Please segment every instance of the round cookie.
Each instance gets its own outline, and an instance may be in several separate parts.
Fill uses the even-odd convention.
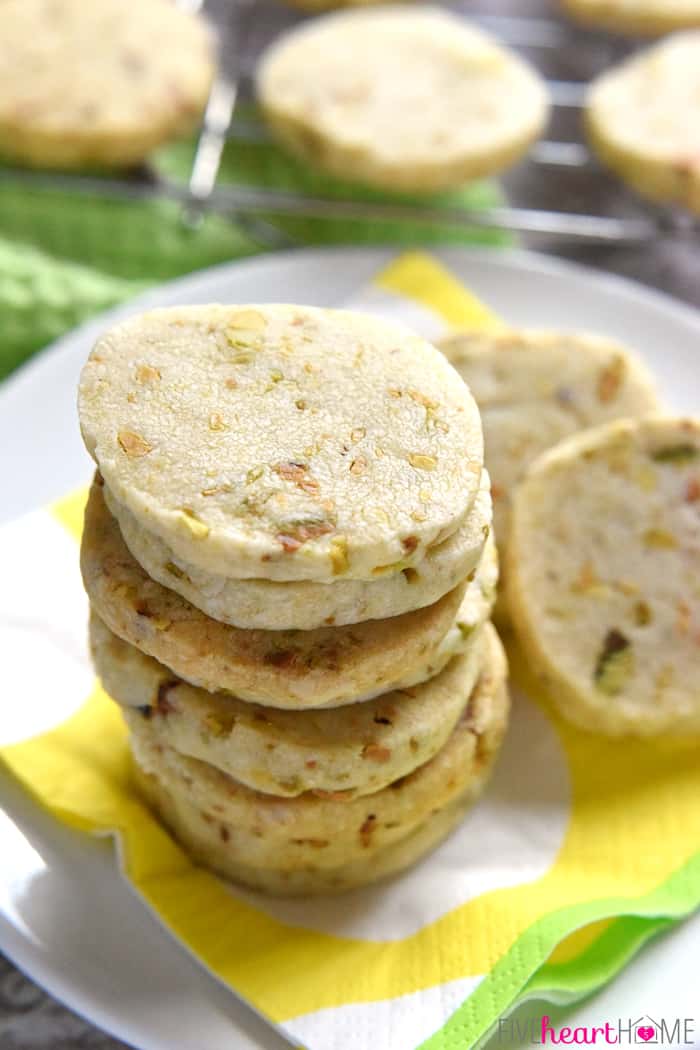
[[[653,378],[642,363],[631,356],[623,346],[609,339],[589,335],[548,331],[501,330],[494,332],[457,331],[447,336],[438,345],[471,389],[480,410],[484,435],[486,465],[492,482],[493,524],[502,559],[509,532],[512,493],[531,463],[545,450],[577,431],[619,418],[638,416],[659,408]]]
[[[231,855],[229,845],[234,829],[220,822],[213,822],[183,795],[171,793],[155,775],[146,773],[133,761],[133,775],[137,788],[151,807],[195,860],[229,880],[259,891],[278,896],[298,896],[323,895],[343,892],[385,879],[410,867],[439,845],[458,824],[481,790],[481,783],[474,782],[462,797],[433,814],[421,825],[404,838],[369,855],[332,869],[307,867],[293,870],[282,870],[278,868],[256,868]]]
[[[118,0],[3,0],[0,48],[0,152],[11,159],[37,167],[78,168],[88,166],[126,167],[140,162],[158,145],[191,130],[204,110],[214,71],[212,39],[204,22],[165,0],[140,0],[134,5]]]
[[[642,52],[632,56],[595,80],[588,90],[585,111],[586,130],[591,144],[601,161],[643,196],[658,201],[681,205],[696,213],[700,213],[700,154],[694,143],[700,142],[700,112],[696,103],[700,92],[700,29],[677,34]]]
[[[573,437],[537,460],[515,494],[508,558],[508,595],[510,612],[529,664],[542,678],[563,716],[585,729],[611,734],[700,733],[700,588],[697,569],[700,556],[700,421],[648,417],[638,420],[618,421]]]
[[[616,32],[647,36],[656,36],[687,28],[700,27],[700,0],[562,0],[563,6],[572,17],[583,24]]]
[[[208,692],[179,680],[165,667],[116,636],[93,614],[90,624],[90,641],[94,665],[107,693],[124,708],[128,723],[143,718],[150,720],[161,743],[209,764],[256,791],[291,797],[310,791],[338,793],[345,797],[377,791],[429,760],[444,744],[464,709],[483,664],[483,635],[480,629],[464,636],[455,628],[457,652],[442,671],[420,685],[399,687],[372,700],[316,711],[282,711],[245,702],[228,694]]]
[[[107,332],[97,343],[81,373],[79,408],[83,438],[113,496],[133,513],[142,527],[160,537],[179,558],[205,571],[232,577],[330,582],[347,578],[371,581],[415,563],[464,524],[478,490],[484,456],[480,420],[469,391],[436,349],[403,327],[356,313],[287,305],[249,307],[203,306],[158,310],[135,317]]]
[[[466,522],[450,537],[428,551],[418,564],[403,563],[401,570],[379,575],[374,581],[340,579],[331,585],[312,581],[282,582],[253,579],[237,580],[201,570],[178,557],[162,540],[140,527],[132,514],[116,501],[105,485],[103,491],[107,507],[114,515],[129,551],[152,579],[175,591],[212,618],[242,629],[284,630],[293,629],[308,630],[328,626],[339,626],[392,617],[433,604],[473,573],[481,557],[490,529],[492,514],[489,475],[482,471],[478,493]]]
[[[186,757],[159,743],[157,731],[149,721],[132,722],[131,744],[135,760],[143,772],[154,776],[163,790],[163,797],[172,799],[171,810],[162,814],[167,823],[171,812],[186,803],[190,812],[195,809],[227,846],[226,857],[232,868],[218,869],[236,878],[236,864],[277,874],[321,871],[328,877],[350,864],[366,859],[371,873],[370,858],[405,839],[445,808],[481,791],[502,741],[508,717],[505,655],[495,632],[489,628],[485,668],[461,718],[443,748],[425,765],[376,793],[347,800],[321,798],[310,793],[290,799],[253,792],[207,764]],[[175,822],[184,844],[198,854],[197,842],[180,820]]]
[[[347,627],[327,627],[309,631],[252,631],[238,629],[211,619],[180,596],[150,578],[128,552],[115,521],[107,511],[99,485],[94,484],[87,502],[80,565],[86,590],[96,613],[112,631],[171,669],[177,676],[211,691],[224,690],[244,699],[279,708],[299,709],[341,705],[382,693],[398,684],[425,679],[446,660],[447,635],[455,625],[464,592],[464,583],[433,605],[386,620],[370,621]],[[497,570],[490,558],[476,587],[492,590]]]
[[[459,16],[431,5],[389,5],[378,8],[331,13],[292,29],[276,40],[262,57],[257,74],[257,96],[272,132],[296,155],[340,178],[350,178],[394,192],[434,192],[503,170],[518,160],[544,129],[548,111],[547,89],[538,74],[515,54]]]

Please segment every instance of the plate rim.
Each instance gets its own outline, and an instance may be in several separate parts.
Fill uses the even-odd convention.
[[[0,403],[32,379],[36,371],[53,362],[63,349],[92,329],[98,330],[118,321],[136,310],[155,308],[159,297],[176,295],[181,287],[195,289],[232,270],[247,270],[264,269],[272,260],[278,265],[344,257],[363,258],[376,258],[378,266],[386,256],[405,254],[405,250],[391,245],[353,246],[325,246],[261,253],[239,259],[233,259],[156,284],[135,296],[87,319],[34,353],[0,384]],[[512,271],[525,269],[551,277],[567,277],[588,282],[602,291],[617,292],[628,301],[640,303],[666,314],[671,313],[679,320],[700,332],[700,310],[686,302],[637,280],[580,262],[561,258],[531,249],[463,246],[459,247],[430,247],[419,249],[423,253],[434,256],[450,268],[452,259],[466,258]]]

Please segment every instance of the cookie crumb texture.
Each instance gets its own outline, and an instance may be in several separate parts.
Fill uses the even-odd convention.
[[[276,306],[194,307],[152,311],[112,329],[97,343],[81,376],[79,407],[83,437],[114,497],[131,511],[144,529],[164,539],[175,556],[199,568],[236,578],[337,581],[344,578],[374,580],[412,566],[461,527],[478,492],[483,460],[481,425],[476,407],[463,381],[432,346],[401,327],[349,312],[280,305]]]
[[[611,734],[700,733],[700,421],[649,417],[635,421],[615,422],[570,439],[537,460],[516,494],[508,562],[508,591],[512,617],[531,665],[550,684],[552,698],[566,718],[587,729]]]
[[[342,178],[350,178],[393,191],[434,192],[508,168],[538,138],[546,122],[548,110],[546,87],[537,72],[491,37],[455,14],[427,5],[387,5],[380,8],[333,13],[288,31],[264,53],[257,75],[257,94],[270,128],[289,149],[310,163]]]
[[[203,111],[214,72],[213,40],[205,22],[165,0],[141,0],[131,4],[118,0],[3,0],[0,42],[0,150],[6,157],[37,167],[77,168],[86,166],[123,168],[141,162],[155,147],[192,129]]]

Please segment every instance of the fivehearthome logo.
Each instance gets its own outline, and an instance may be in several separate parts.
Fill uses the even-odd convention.
[[[636,1045],[678,1047],[696,1045],[696,1022],[694,1018],[654,1018],[647,1014],[636,1018],[610,1020],[595,1026],[556,1026],[547,1015],[526,1020],[514,1018],[502,1018],[498,1020],[497,1042],[505,1047],[510,1045],[553,1046],[577,1046]]]

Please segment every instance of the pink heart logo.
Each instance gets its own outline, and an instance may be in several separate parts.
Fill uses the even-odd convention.
[[[655,1035],[655,1029],[651,1026],[640,1026],[636,1031],[637,1036],[646,1042],[650,1041]]]

